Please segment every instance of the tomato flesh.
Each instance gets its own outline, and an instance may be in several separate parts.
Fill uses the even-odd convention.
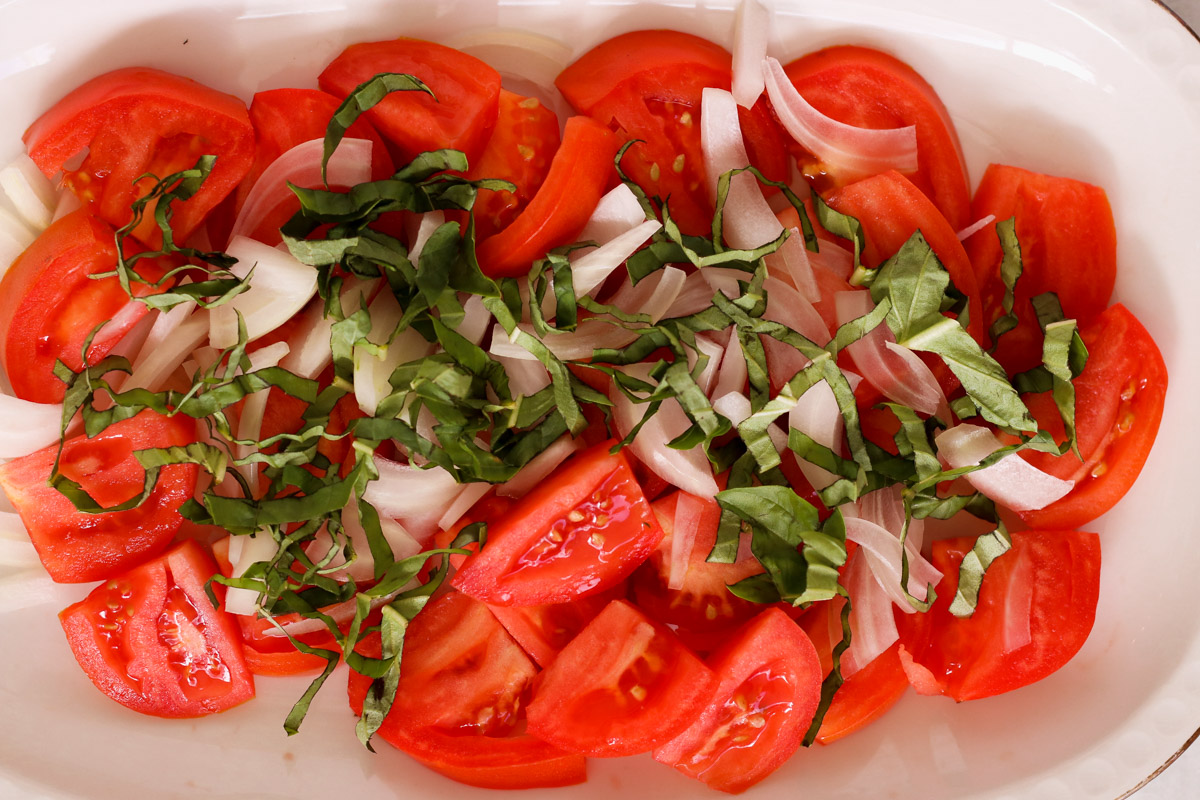
[[[612,455],[605,444],[576,455],[489,528],[487,546],[466,559],[451,584],[471,596],[493,605],[530,606],[561,603],[607,590],[624,580],[649,554],[662,538],[662,531],[638,485],[623,453]]]
[[[544,672],[527,711],[529,732],[563,749],[595,757],[613,757],[649,751],[679,734],[706,703],[717,677],[665,627],[653,622],[626,601],[614,600],[570,642]]]
[[[197,465],[184,464],[162,467],[154,491],[139,507],[118,513],[88,514],[76,510],[72,502],[47,483],[58,447],[54,445],[0,466],[0,484],[20,516],[43,563],[54,581],[71,583],[106,580],[164,551],[184,521],[177,511],[180,505],[194,494],[198,473]],[[131,419],[115,423],[90,440],[82,435],[67,441],[63,449],[62,472],[81,484],[94,499],[106,506],[123,502],[141,493],[145,472],[132,453],[138,448],[185,446],[195,440],[195,422],[189,417],[164,418],[148,410]]]
[[[75,657],[94,684],[114,700],[140,713],[164,717],[196,717],[223,711],[254,696],[253,678],[245,663],[233,624],[226,614],[213,607],[204,592],[204,584],[216,571],[215,561],[190,540],[154,560],[99,585],[88,597],[64,610],[59,617]]]
[[[754,785],[778,768],[799,748],[820,700],[821,670],[817,652],[802,629],[782,610],[771,607],[750,621],[706,663],[721,680],[705,709],[685,732],[654,752],[655,759],[724,792],[738,793]]]

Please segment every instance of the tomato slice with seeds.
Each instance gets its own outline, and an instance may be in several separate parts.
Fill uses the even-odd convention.
[[[415,617],[406,633],[397,698],[379,730],[381,738],[437,772],[463,783],[486,788],[524,788],[565,786],[585,780],[585,758],[558,749],[521,730],[525,701],[537,670],[484,604],[455,591],[432,602]],[[359,715],[372,680],[352,671],[348,687],[351,709]],[[378,658],[382,652],[378,635],[371,635],[358,646],[361,654]]]
[[[815,648],[802,629],[782,610],[770,607],[752,620],[706,662],[720,680],[707,706],[685,732],[653,752],[655,759],[724,792],[738,793],[761,781],[785,762],[800,746],[818,705],[821,686],[821,667]]]
[[[529,732],[565,750],[595,757],[612,757],[647,752],[675,737],[686,728],[707,702],[717,683],[716,676],[664,626],[652,621],[626,601],[615,600],[563,649],[542,675],[527,713]]]
[[[1130,490],[1149,455],[1163,414],[1168,378],[1165,363],[1152,337],[1136,317],[1119,303],[1081,327],[1080,334],[1089,350],[1088,362],[1082,374],[1074,381],[1076,393],[1076,424],[1078,441],[1083,463],[1072,453],[1061,455],[1022,452],[1021,456],[1038,468],[1076,483],[1069,495],[1043,509],[1020,513],[1025,524],[1039,528],[1078,528],[1108,510]],[[1034,395],[1026,398],[1041,427],[1055,434],[1058,441],[1064,440],[1060,415],[1049,395]]]
[[[162,467],[153,491],[140,506],[125,511],[96,514],[81,513],[64,495],[48,484],[57,449],[56,444],[0,466],[0,485],[20,516],[43,563],[55,582],[73,583],[106,580],[164,551],[184,521],[177,509],[195,493],[199,467],[187,463]],[[128,420],[115,423],[91,439],[81,435],[66,441],[60,462],[60,472],[81,485],[101,506],[110,507],[140,495],[147,475],[134,456],[136,449],[185,446],[195,441],[195,421],[182,415],[168,419],[148,410]]]
[[[608,443],[577,454],[489,528],[487,544],[481,551],[467,558],[452,580],[453,587],[492,605],[532,606],[566,602],[603,591],[620,583],[650,554],[664,534],[639,487],[624,453],[610,454]]]
[[[234,626],[227,614],[213,607],[205,593],[205,583],[216,571],[216,564],[194,541],[187,541],[160,557],[100,585],[83,600],[65,609],[59,616],[73,654],[94,684],[112,699],[140,713],[163,717],[198,717],[226,710],[255,696],[253,677],[245,663]],[[213,586],[219,598],[223,587]]]
[[[569,642],[614,599],[625,598],[627,586],[623,583],[598,595],[590,595],[572,602],[534,606],[488,606],[492,612],[513,638],[540,667],[546,668]]]
[[[47,177],[52,177],[86,147],[87,154],[80,166],[64,173],[64,184],[100,217],[117,228],[131,220],[131,204],[150,186],[140,178],[149,173],[161,178],[192,166],[202,154],[217,155],[215,166],[199,191],[187,201],[174,203],[171,224],[177,243],[185,240],[204,218],[244,178],[254,156],[254,133],[242,100],[183,77],[143,66],[116,70],[87,81],[61,99],[29,127],[23,136],[29,155]],[[134,234],[144,242],[157,244],[162,237],[149,211]]]

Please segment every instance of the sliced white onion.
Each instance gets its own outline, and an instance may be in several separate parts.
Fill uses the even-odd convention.
[[[36,568],[41,562],[19,515],[14,512],[0,512],[0,568]]]
[[[304,617],[267,628],[262,635],[267,637],[282,638],[289,635],[295,637],[327,630],[326,624],[319,618]],[[333,606],[322,608],[321,612],[327,616],[337,625],[344,625],[353,619],[357,611],[357,598],[351,599]],[[416,578],[394,592],[371,599],[370,610],[375,610],[390,602],[400,593],[416,586],[418,582]]]
[[[701,141],[709,184],[710,198],[716,199],[719,178],[726,172],[747,167],[749,160],[743,140],[736,103],[728,91],[707,87],[702,92]],[[752,249],[777,239],[784,229],[764,197],[758,181],[751,173],[742,172],[731,178],[724,208],[722,233],[725,240],[735,248]],[[767,257],[768,267],[788,274],[805,297],[811,301],[818,297],[815,281],[800,238],[793,234],[781,249]]]
[[[59,193],[59,198],[53,214],[53,221],[56,221],[69,214],[83,207],[82,200],[72,192],[68,191],[64,191]]]
[[[329,574],[336,579],[342,580],[348,577],[360,582],[373,579],[375,564],[366,533],[359,518],[356,500],[352,498],[342,512],[340,517],[344,533],[354,550],[355,560],[343,569]],[[386,517],[380,517],[381,531],[390,548],[395,559],[400,560],[420,552],[421,546],[399,523]],[[334,543],[326,528],[321,528],[306,547],[306,554],[315,561],[320,562],[331,555],[329,551]],[[334,553],[326,565],[326,569],[346,566],[345,553],[340,551]]]
[[[574,439],[569,434],[564,434],[520,469],[510,480],[497,487],[497,495],[518,498],[525,495],[554,471],[563,462],[582,447],[582,441]]]
[[[732,94],[738,105],[750,109],[765,90],[761,62],[766,58],[770,31],[770,11],[757,0],[742,0],[735,15],[732,70]]]
[[[746,274],[732,270],[710,267],[695,271],[687,275],[682,289],[667,313],[667,317],[673,318],[691,315],[710,307],[715,292],[720,291],[730,297],[736,297],[738,293],[737,281],[739,276],[745,280]]]
[[[715,387],[710,396],[716,399],[733,392],[740,393],[744,391],[748,378],[748,368],[738,335],[734,334],[729,337],[721,363]]]
[[[323,139],[314,139],[297,145],[284,152],[264,170],[247,195],[231,229],[230,239],[250,236],[262,221],[276,206],[282,198],[290,195],[289,183],[302,188],[320,188],[324,186],[321,179],[321,166],[324,144]],[[351,186],[371,181],[372,143],[368,140],[345,138],[329,159],[327,170],[329,186]]]
[[[668,588],[674,590],[682,590],[685,581],[701,518],[706,510],[705,503],[699,498],[682,491],[678,496],[673,524],[668,579]]]
[[[735,426],[739,425],[752,414],[752,405],[746,395],[739,391],[724,393],[711,403],[715,411],[725,417]]]
[[[166,380],[201,343],[210,335],[209,311],[203,309],[197,310],[195,304],[188,302],[180,305],[168,312],[158,316],[133,366],[133,371],[122,385],[122,389],[143,388],[153,391],[159,391]]]
[[[935,414],[946,402],[943,392],[929,368],[917,357],[907,358],[896,349],[895,339],[886,324],[882,324],[846,348],[861,375],[890,399],[928,415]],[[870,313],[874,306],[870,293],[865,291],[838,292],[834,297],[838,323],[842,324]]]
[[[331,335],[335,317],[325,314],[325,303],[318,301],[309,303],[301,313],[301,319],[296,331],[288,340],[289,352],[279,364],[289,371],[304,378],[315,379],[332,361]],[[344,282],[341,295],[343,314],[349,315],[358,311],[365,297],[371,296],[378,280],[365,280],[351,275]]]
[[[1046,507],[1069,493],[1074,485],[1073,481],[1060,479],[1041,470],[1012,453],[990,467],[970,473],[964,476],[973,487],[994,501],[1015,511],[1037,510]],[[940,433],[935,439],[938,455],[954,469],[975,465],[1004,446],[988,428],[963,423]]]
[[[8,270],[11,265],[32,243],[36,237],[34,233],[23,223],[5,209],[0,208],[0,278]]]
[[[667,482],[687,492],[702,497],[712,497],[718,492],[710,464],[700,448],[681,450],[667,447],[667,443],[683,433],[692,425],[675,398],[670,398],[662,403],[656,413],[642,426],[630,447],[633,453],[653,472]],[[625,437],[646,415],[647,404],[635,403],[614,386],[609,393],[614,405],[613,421],[619,435]],[[649,382],[651,365],[635,364],[624,368],[630,376]]]
[[[16,458],[30,454],[58,441],[62,422],[63,405],[36,403],[0,393],[0,458]]]
[[[36,233],[45,230],[51,223],[58,200],[58,193],[50,182],[28,155],[22,154],[14,161],[0,170],[0,187],[8,198],[17,215]]]
[[[375,455],[375,463],[381,478],[368,484],[363,496],[381,515],[397,520],[423,546],[438,531],[438,522],[464,489],[449,472],[437,466],[427,469],[397,463]]]
[[[484,304],[481,296],[472,294],[463,302],[464,316],[457,332],[477,346],[481,343],[492,319]]]
[[[828,239],[818,239],[819,252],[806,254],[813,269],[827,269],[841,279],[848,280],[854,272],[854,259],[852,251]]]
[[[445,212],[440,210],[435,210],[418,215],[418,221],[409,254],[410,260],[415,264],[419,262],[420,256],[425,246],[436,230],[446,223]]]
[[[842,123],[818,111],[803,98],[788,78],[779,62],[773,58],[766,58],[762,66],[766,89],[780,122],[792,137],[830,168],[841,173],[847,181],[893,169],[906,174],[918,169],[918,154],[915,126],[880,130],[861,128]]]
[[[990,214],[985,216],[976,222],[956,233],[959,241],[964,241],[969,238],[975,233],[983,229],[995,221],[995,215]]]
[[[249,395],[244,401],[242,411],[238,420],[237,439],[256,441],[260,439],[263,420],[270,393],[270,389],[263,389]],[[285,342],[278,342],[259,349],[248,355],[251,372],[270,367],[277,366],[290,350]],[[239,469],[251,487],[257,487],[259,480],[258,464],[242,465]],[[245,458],[257,451],[254,446],[238,444],[236,448],[236,456],[240,459]]]
[[[898,537],[903,530],[905,519],[902,488],[898,484],[871,492],[861,497],[857,504],[858,514],[861,518],[876,524]],[[922,549],[924,538],[924,519],[911,519],[909,525],[906,544],[917,550]]]
[[[1031,629],[1032,597],[1034,591],[1032,561],[1028,559],[1017,559],[1014,567],[1009,576],[1005,598],[1004,627],[1002,635],[1003,653],[1007,654],[1023,647],[1032,641]]]
[[[530,396],[545,388],[551,384],[551,377],[545,366],[539,361],[526,358],[516,358],[500,355],[495,358],[503,365],[508,377],[510,389],[514,397],[519,396]]]
[[[711,396],[713,385],[716,379],[721,362],[726,350],[725,342],[717,338],[718,335],[725,339],[729,337],[731,330],[727,330],[719,333],[697,333],[696,340],[697,349],[707,357],[707,363],[696,380],[698,387],[707,395]],[[688,351],[688,368],[693,370],[699,358],[693,351]]]
[[[0,614],[18,611],[29,608],[46,605],[56,608],[64,608],[80,598],[79,587],[69,584],[65,585],[54,582],[42,566],[0,576]]]
[[[845,521],[848,540],[856,542],[866,556],[872,571],[882,588],[905,613],[915,613],[901,588],[902,546],[897,536],[872,522],[857,517],[847,517]],[[909,572],[908,593],[919,599],[925,599],[927,584],[936,585],[942,576],[907,540],[904,547],[908,555]]]
[[[242,577],[254,563],[271,561],[278,554],[278,544],[268,531],[263,530],[247,535],[232,536],[230,540],[229,557],[232,567],[232,577]],[[253,590],[234,587],[230,587],[226,592],[225,610],[231,613],[246,616],[253,616],[258,612],[261,593]]]
[[[767,294],[767,305],[763,315],[764,319],[785,325],[818,345],[824,345],[830,338],[827,326],[814,306],[793,287],[777,278],[770,277],[763,283]],[[763,343],[768,359],[768,364],[774,384],[781,384],[787,382],[810,363],[810,359],[790,345],[769,337],[763,337]]]
[[[237,342],[236,312],[242,315],[248,341],[253,341],[283,324],[304,307],[317,291],[317,270],[296,259],[289,253],[242,236],[234,236],[225,251],[238,260],[231,271],[243,279],[253,270],[250,288],[224,304],[210,310],[210,344],[220,349],[231,347]],[[228,319],[234,319],[232,339],[228,334]]]
[[[806,434],[818,443],[838,452],[841,446],[843,426],[843,418],[832,389],[826,381],[820,381],[804,392],[789,412],[788,425]],[[833,483],[838,476],[800,457],[798,464],[805,477],[814,488],[821,489]]]
[[[846,571],[846,587],[852,599],[851,624],[853,635],[850,648],[842,655],[841,668],[843,678],[848,678],[869,664],[889,648],[899,637],[894,614],[892,597],[883,589],[875,578],[865,557],[856,553]]]
[[[491,488],[491,484],[480,482],[466,484],[462,491],[438,521],[437,525],[440,530],[450,530]]]
[[[602,246],[642,223],[647,221],[646,214],[636,196],[626,184],[622,183],[603,195],[577,239],[582,242],[593,241]]]
[[[391,291],[383,291],[370,303],[371,327],[368,339],[373,343],[387,346],[381,355],[371,354],[362,345],[354,347],[354,393],[360,409],[366,414],[373,415],[380,401],[390,393],[390,376],[398,365],[424,357],[429,351],[429,343],[415,330],[409,327],[392,336],[403,315],[403,311]]]
[[[657,231],[662,227],[658,220],[643,220],[631,228],[619,234],[597,248],[589,250],[572,259],[572,282],[576,298],[591,294],[616,268],[620,266]]]
[[[570,47],[558,40],[525,30],[497,28],[480,28],[456,34],[445,40],[446,44],[483,61],[500,73],[505,88],[519,94],[538,98],[563,121],[573,112],[555,86],[555,79],[573,61],[574,53]]]

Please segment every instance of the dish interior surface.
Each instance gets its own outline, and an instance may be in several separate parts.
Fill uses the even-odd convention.
[[[855,43],[877,46],[909,62],[936,87],[957,125],[973,181],[992,160],[1095,182],[1107,189],[1118,225],[1120,273],[1114,298],[1126,304],[1157,338],[1172,378],[1160,437],[1138,484],[1117,508],[1090,527],[1103,535],[1102,597],[1093,636],[1072,663],[1051,678],[1016,693],[966,704],[908,694],[882,722],[832,747],[804,751],[747,796],[904,799],[1063,798],[1112,800],[1136,786],[1179,749],[1200,724],[1200,614],[1200,548],[1194,503],[1200,435],[1187,411],[1200,389],[1200,362],[1187,347],[1199,340],[1200,238],[1195,235],[1195,211],[1200,204],[1200,45],[1166,10],[1146,0],[1017,0],[1011,2],[778,0],[771,49],[783,62],[828,44]],[[0,616],[0,797],[292,798],[335,794],[358,799],[481,796],[489,793],[449,783],[385,746],[373,756],[356,744],[342,678],[331,679],[296,737],[285,736],[282,720],[305,686],[304,679],[261,679],[257,700],[214,718],[172,723],[127,712],[96,691],[73,661],[54,615],[90,587],[60,587],[50,602]],[[256,90],[311,85],[322,67],[347,44],[402,35],[439,39],[471,27],[525,28],[565,40],[577,53],[625,29],[665,27],[686,30],[730,46],[734,4],[577,2],[250,0],[227,2],[125,0],[101,4],[13,0],[0,3],[0,85],[6,108],[0,123],[0,157],[19,153],[21,132],[45,107],[77,84],[108,69],[138,64],[173,70],[248,99]],[[711,796],[707,789],[644,757],[590,762],[587,785],[537,794],[580,799],[630,795]]]

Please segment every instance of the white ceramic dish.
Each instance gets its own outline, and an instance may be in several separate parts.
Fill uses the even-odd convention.
[[[1014,694],[966,705],[907,695],[883,723],[832,747],[799,753],[784,769],[749,793],[751,797],[1112,800],[1130,791],[1173,755],[1200,725],[1200,550],[1194,505],[1200,435],[1188,411],[1200,389],[1200,361],[1188,351],[1200,338],[1200,315],[1191,310],[1200,289],[1200,238],[1194,233],[1200,186],[1200,45],[1166,10],[1147,0],[1011,0],[1001,3],[930,0],[780,0],[772,48],[784,60],[829,43],[855,42],[879,46],[910,62],[935,85],[955,118],[975,179],[992,159],[1089,180],[1107,187],[1119,225],[1121,270],[1116,295],[1144,321],[1161,346],[1172,376],[1162,434],[1140,481],[1122,504],[1095,525],[1105,542],[1102,596],[1094,633],[1076,660],[1052,678]],[[0,798],[254,798],[335,797],[374,798],[481,797],[488,793],[450,784],[385,747],[373,757],[356,745],[340,681],[333,679],[297,737],[287,738],[280,725],[303,680],[260,680],[258,700],[216,718],[176,723],[141,717],[102,697],[75,666],[54,617],[61,607],[85,594],[87,587],[64,587],[50,603],[0,617]],[[656,3],[460,0],[443,2],[304,0],[119,0],[84,5],[66,0],[0,1],[0,157],[18,153],[20,132],[45,106],[84,79],[117,66],[145,64],[177,71],[247,98],[258,89],[314,85],[318,69],[348,43],[403,34],[436,38],[472,25],[526,28],[569,39],[578,52],[624,29],[658,27],[685,29],[728,44],[734,1]],[[589,784],[540,796],[591,798],[619,796],[712,796],[700,786],[644,758],[591,762]]]

